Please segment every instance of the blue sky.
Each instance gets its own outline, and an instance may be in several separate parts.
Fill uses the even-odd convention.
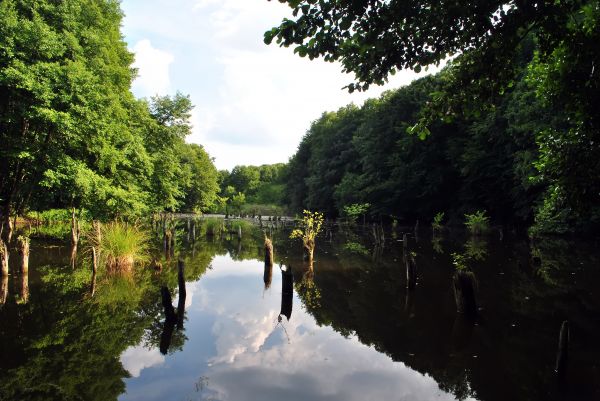
[[[395,75],[385,87],[375,87],[365,93],[349,94],[340,88],[352,81],[352,76],[343,74],[339,64],[300,58],[289,49],[263,44],[263,33],[280,22],[285,17],[291,17],[291,9],[277,1],[255,0],[123,0],[122,7],[124,12],[123,33],[130,49],[136,56],[135,66],[140,71],[133,85],[133,93],[140,98],[179,92],[190,95],[195,106],[192,117],[193,133],[187,141],[204,145],[219,169],[229,169],[239,164],[258,164],[286,162],[295,151],[299,142],[311,123],[325,111],[331,111],[352,102],[360,105],[367,98],[377,96],[386,89],[397,87],[409,82],[417,76],[409,70]]]

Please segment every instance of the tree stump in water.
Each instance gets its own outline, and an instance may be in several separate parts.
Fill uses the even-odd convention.
[[[477,285],[475,275],[471,272],[459,270],[454,274],[453,281],[454,295],[458,313],[463,313],[468,316],[473,317],[477,315],[476,289]]]
[[[18,251],[21,258],[20,269],[21,274],[26,275],[28,274],[28,267],[30,248],[30,241],[28,237],[18,236]]]
[[[274,258],[272,241],[267,237],[265,236],[264,246],[265,256],[264,260],[265,266],[273,266],[273,262]]]

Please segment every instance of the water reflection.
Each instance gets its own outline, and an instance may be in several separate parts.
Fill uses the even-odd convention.
[[[292,270],[291,266],[280,266],[282,277],[282,285],[281,306],[278,320],[280,323],[284,315],[289,322],[291,317],[293,301],[293,293],[294,283]]]
[[[1,282],[0,283],[0,305],[4,305],[6,302],[8,294],[8,275],[2,274],[0,278]]]
[[[20,280],[19,293],[20,299],[18,300],[22,303],[27,303],[29,300],[29,277],[27,272],[20,274]]]
[[[265,263],[264,268],[263,278],[264,288],[265,291],[270,288],[272,280],[273,265]]]
[[[303,265],[301,249],[289,243],[285,231],[274,238],[282,274],[275,274],[264,265],[263,233],[244,233],[243,239],[214,236],[207,241],[200,235],[195,247],[187,242],[186,222],[173,229],[177,237],[175,253],[185,261],[185,271],[181,271],[172,263],[165,263],[162,272],[146,271],[132,283],[107,283],[100,277],[95,298],[84,295],[89,289],[89,269],[68,270],[68,247],[63,249],[65,273],[54,267],[44,270],[33,262],[31,282],[33,296],[27,305],[8,301],[0,311],[0,321],[14,324],[0,324],[0,366],[5,378],[0,384],[0,394],[8,399],[30,399],[28,389],[38,389],[41,398],[52,399],[48,385],[59,382],[65,399],[115,400],[214,399],[249,400],[313,399],[342,400],[385,399],[431,400],[476,399],[491,401],[520,398],[554,400],[562,398],[556,389],[554,372],[558,331],[562,321],[568,318],[573,332],[565,399],[600,399],[598,365],[600,349],[596,342],[600,297],[596,289],[598,253],[571,246],[548,249],[536,243],[541,263],[539,269],[524,269],[518,261],[529,260],[529,246],[491,239],[485,246],[486,257],[475,264],[485,322],[476,324],[457,314],[452,289],[452,253],[467,253],[465,242],[443,238],[445,253],[435,253],[428,241],[412,242],[408,252],[417,252],[419,290],[410,291],[401,244],[393,241],[377,261],[343,247],[350,242],[369,241],[337,234],[331,243],[324,241],[316,251],[316,266]],[[162,253],[162,232],[157,240],[156,256]],[[17,280],[9,283],[18,294]],[[171,294],[179,296],[175,309]],[[271,286],[283,291],[264,291]],[[203,230],[191,223],[189,229]],[[548,278],[538,275],[542,269]]]

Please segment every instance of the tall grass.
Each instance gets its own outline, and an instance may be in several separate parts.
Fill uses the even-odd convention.
[[[137,226],[116,221],[101,226],[100,237],[95,230],[91,235],[91,244],[99,251],[101,259],[105,266],[108,274],[125,274],[130,273],[136,263],[142,263],[148,261],[148,244],[149,238],[147,233]]]
[[[202,227],[207,236],[218,236],[222,234],[224,223],[224,219],[215,217],[209,217],[203,219]]]

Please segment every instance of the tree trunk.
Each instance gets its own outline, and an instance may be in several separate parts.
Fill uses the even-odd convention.
[[[8,248],[5,242],[1,239],[0,240],[0,266],[1,276],[3,277],[8,276],[9,272],[9,253]]]
[[[28,275],[28,268],[30,248],[30,241],[28,237],[19,236],[18,241],[18,250],[21,257],[21,261],[20,270],[21,274]]]

